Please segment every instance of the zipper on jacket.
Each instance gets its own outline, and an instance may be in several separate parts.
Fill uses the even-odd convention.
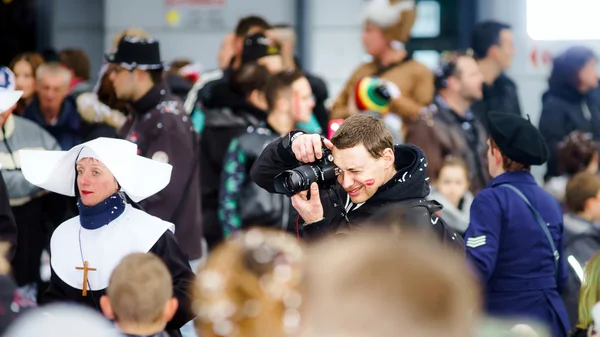
[[[127,134],[126,138],[128,141],[130,137],[133,132],[134,129],[137,124],[138,120],[137,116],[137,112],[133,117],[133,122]]]

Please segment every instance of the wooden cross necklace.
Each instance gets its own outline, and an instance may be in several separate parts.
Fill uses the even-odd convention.
[[[81,227],[80,225],[79,232],[79,243],[80,253],[83,265],[83,267],[75,267],[76,270],[82,270],[83,272],[83,277],[82,296],[87,296],[87,290],[89,286],[91,292],[91,286],[89,282],[88,275],[88,271],[96,271],[96,268],[90,268],[89,265],[88,261],[85,260],[83,255],[81,241]]]

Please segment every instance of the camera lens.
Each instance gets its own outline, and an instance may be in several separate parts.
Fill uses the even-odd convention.
[[[276,192],[292,196],[301,191],[308,190],[311,183],[318,181],[318,177],[311,164],[300,166],[295,169],[286,171],[285,171],[274,178],[274,185]]]

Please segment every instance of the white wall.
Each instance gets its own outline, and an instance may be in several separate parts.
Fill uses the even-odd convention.
[[[518,85],[522,109],[524,113],[530,114],[532,121],[537,124],[541,111],[541,97],[547,88],[547,81],[551,68],[551,64],[537,68],[533,67],[530,57],[533,49],[542,51],[547,50],[553,54],[558,53],[573,45],[581,45],[588,46],[600,54],[600,40],[562,41],[535,41],[529,38],[527,31],[527,0],[479,0],[479,20],[493,19],[510,24],[513,29],[517,53],[512,67],[507,73]],[[560,18],[547,17],[547,19],[565,27]],[[585,11],[581,6],[578,10]]]
[[[279,23],[283,22],[293,24],[295,16],[293,0],[226,0],[222,18],[223,26],[211,27],[201,23],[197,24],[185,24],[186,12],[182,13],[182,25],[177,27],[168,25],[165,17],[168,9],[165,0],[105,0],[105,28],[104,47],[108,50],[112,48],[112,37],[121,30],[130,27],[140,27],[145,29],[160,41],[162,58],[168,62],[176,58],[188,58],[197,62],[201,62],[206,69],[216,68],[217,64],[217,55],[223,37],[234,29],[240,17],[255,13],[259,14],[271,22]],[[202,21],[212,19],[209,17],[201,17]]]
[[[309,52],[311,71],[323,77],[329,85],[330,96],[334,98],[341,89],[356,67],[363,62],[362,58],[364,54],[360,38],[362,29],[361,13],[365,0],[309,0],[310,17],[311,44]]]
[[[104,19],[103,12],[104,0],[53,0],[52,7],[53,15],[51,21],[51,33],[50,31],[51,44],[58,52],[62,49],[71,47],[82,48],[89,56],[92,64],[91,74],[93,79],[102,62],[104,33]]]

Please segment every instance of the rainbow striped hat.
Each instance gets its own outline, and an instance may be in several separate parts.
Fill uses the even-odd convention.
[[[386,82],[377,77],[371,76],[362,79],[358,82],[355,88],[355,99],[356,105],[359,111],[369,111],[376,112],[380,114],[385,114],[389,112],[390,96],[388,91]]]

